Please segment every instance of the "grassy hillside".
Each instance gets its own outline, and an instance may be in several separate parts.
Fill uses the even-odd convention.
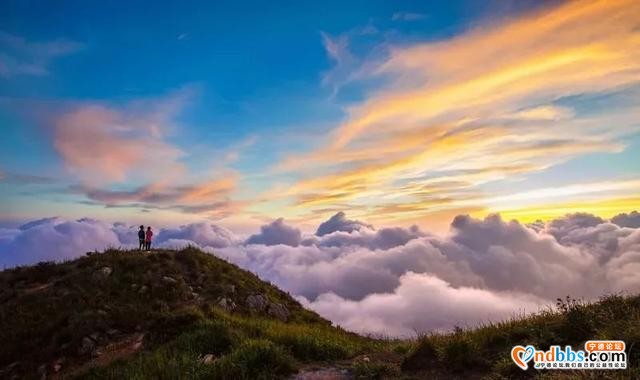
[[[523,378],[640,379],[640,296],[629,297],[615,296],[608,296],[593,304],[586,304],[570,299],[558,299],[557,310],[550,310],[527,317],[467,330],[458,330],[453,333],[444,335],[428,335],[420,339],[405,358],[402,364],[402,370],[427,378],[448,378],[453,376],[461,378],[514,379]],[[538,349],[547,349],[552,345],[571,345],[575,349],[583,349],[585,341],[595,339],[606,340],[613,339],[626,341],[629,369],[625,371],[537,371],[530,367],[526,373],[513,364],[509,355],[511,348],[515,345],[533,345]]]
[[[157,251],[151,254],[113,250],[58,264],[46,263],[0,272],[0,378],[177,379],[265,379],[298,376],[302,379],[321,374],[338,378],[481,378],[498,379],[554,376],[575,377],[576,373],[521,371],[508,358],[513,344],[534,344],[540,349],[552,344],[579,344],[589,339],[621,338],[627,342],[631,370],[624,372],[586,372],[587,378],[640,378],[638,367],[640,340],[640,297],[609,297],[596,304],[586,305],[570,301],[559,303],[559,310],[494,325],[442,335],[430,335],[414,341],[379,340],[356,335],[331,326],[329,322],[302,307],[290,296],[252,274],[213,256],[194,249],[179,251]]]

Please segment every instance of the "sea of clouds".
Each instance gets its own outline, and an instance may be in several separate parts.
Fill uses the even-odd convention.
[[[294,295],[302,303],[337,324],[353,331],[394,336],[406,336],[430,330],[440,330],[504,319],[550,306],[556,298],[570,295],[575,298],[594,299],[604,294],[640,292],[640,213],[632,212],[606,220],[590,214],[574,214],[545,223],[541,222],[525,225],[513,221],[507,222],[495,214],[480,220],[460,215],[452,221],[450,232],[445,236],[434,235],[417,228],[375,228],[367,223],[348,219],[344,213],[338,213],[320,225],[315,234],[308,235],[280,219],[262,227],[259,232],[247,238],[241,238],[223,227],[206,223],[191,224],[159,231],[154,242],[156,246],[176,248],[194,245],[247,269]],[[119,223],[112,224],[90,219],[70,220],[47,218],[27,223],[16,229],[0,229],[0,265],[5,268],[42,261],[71,259],[90,251],[113,247],[137,247],[137,227]]]

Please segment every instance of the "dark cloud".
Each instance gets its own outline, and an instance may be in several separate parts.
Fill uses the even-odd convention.
[[[199,214],[214,220],[225,218],[237,211],[242,204],[228,198],[230,188],[223,182],[217,189],[211,189],[212,185],[218,187],[217,184],[210,183],[206,185],[174,187],[157,189],[153,186],[146,186],[131,190],[118,191],[88,188],[80,185],[74,185],[68,188],[67,192],[85,195],[89,200],[81,200],[77,203],[108,208],[131,208],[138,209],[142,212],[150,212],[150,210],[174,210],[189,214]],[[208,200],[215,197],[215,200]]]
[[[47,217],[49,218],[44,218],[28,222],[20,226],[19,229],[24,231],[37,226],[45,224],[53,223],[61,219],[57,217]]]
[[[321,236],[329,234],[333,232],[339,231],[348,232],[357,231],[363,228],[372,228],[372,226],[361,222],[356,220],[351,220],[347,219],[345,213],[341,211],[337,213],[328,220],[320,224],[316,232],[316,236]]]
[[[408,229],[398,227],[384,228],[377,230],[370,229],[354,230],[350,232],[335,231],[320,237],[312,236],[305,238],[302,242],[303,245],[315,245],[325,247],[363,246],[372,250],[381,249],[387,249],[398,246],[404,245],[414,239],[425,236],[425,234],[421,232],[417,226],[413,226]]]
[[[640,213],[636,211],[632,211],[631,213],[624,213],[614,216],[611,220],[611,222],[621,227],[640,228]]]
[[[247,240],[245,244],[260,244],[269,246],[281,244],[291,246],[298,246],[301,241],[301,231],[293,227],[287,226],[284,222],[283,218],[279,218],[270,224],[261,227],[261,233],[250,236]]]
[[[88,199],[105,204],[139,203],[150,204],[165,204],[178,203],[182,202],[186,199],[203,200],[210,200],[222,197],[226,197],[235,186],[235,179],[231,178],[212,181],[194,185],[166,187],[153,184],[136,188],[132,190],[108,190],[88,187],[79,185],[75,185],[69,188],[70,192],[75,193],[84,194]]]
[[[594,227],[604,222],[603,219],[594,215],[586,213],[576,213],[574,214],[570,214],[562,218],[559,218],[549,223],[547,227],[547,232],[555,237],[559,241],[562,243],[562,239],[571,233],[572,231],[590,227]]]

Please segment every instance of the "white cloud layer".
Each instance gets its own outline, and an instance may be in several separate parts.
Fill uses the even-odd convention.
[[[417,227],[376,229],[362,222],[350,221],[341,213],[324,223],[331,231],[324,234],[307,235],[280,219],[262,227],[260,232],[244,240],[222,227],[205,223],[193,224],[158,231],[156,246],[178,248],[189,244],[196,245],[255,273],[294,295],[304,304],[337,324],[353,331],[400,336],[413,334],[417,331],[451,328],[456,325],[468,326],[487,321],[504,319],[520,313],[535,311],[553,303],[555,298],[567,295],[592,299],[608,292],[640,292],[640,227],[630,227],[637,212],[617,216],[608,221],[589,214],[574,214],[548,222],[526,226],[514,221],[505,223],[497,214],[481,220],[462,215],[454,218],[448,236],[437,236],[421,231]],[[70,259],[91,251],[111,247],[137,246],[136,227],[119,223],[111,224],[89,219],[67,221],[57,218],[46,218],[27,223],[16,229],[0,229],[0,265],[8,267],[41,261]]]

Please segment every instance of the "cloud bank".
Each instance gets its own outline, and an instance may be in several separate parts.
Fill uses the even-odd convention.
[[[416,228],[391,227],[376,229],[363,222],[350,221],[340,212],[321,225],[333,227],[324,234],[308,235],[279,219],[262,227],[260,232],[244,240],[223,227],[205,223],[191,224],[159,231],[155,245],[175,248],[192,244],[248,269],[294,295],[304,304],[335,323],[353,331],[401,336],[411,335],[418,331],[450,328],[456,325],[467,326],[537,310],[553,303],[556,297],[569,296],[593,299],[608,292],[640,292],[640,228],[627,226],[637,213],[617,215],[609,221],[590,214],[572,214],[551,221],[525,225],[493,215],[480,219],[459,215],[452,221],[450,232],[445,236],[434,235]],[[0,229],[0,263],[6,267],[48,260],[64,260],[107,247],[132,247],[136,245],[136,226],[128,226],[122,223],[110,224],[90,219],[67,221],[57,218],[46,218],[27,223],[16,229]]]

